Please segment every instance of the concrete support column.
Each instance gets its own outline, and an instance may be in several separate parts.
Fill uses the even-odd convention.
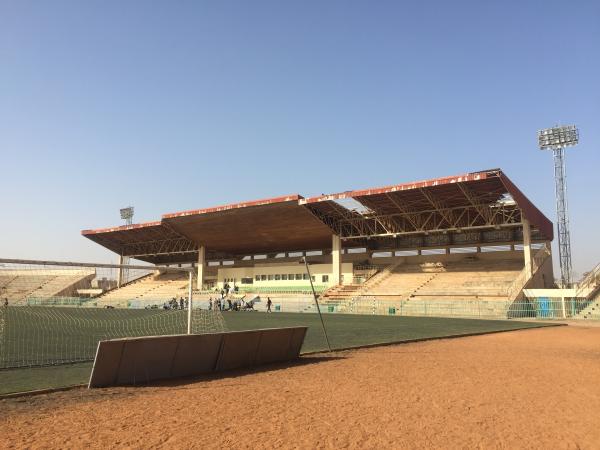
[[[202,290],[204,282],[204,270],[206,261],[205,260],[205,247],[201,245],[198,249],[197,273],[197,289]]]
[[[522,219],[523,227],[523,247],[525,268],[527,273],[527,277],[531,279],[532,273],[532,266],[531,243],[531,236],[530,223],[527,219],[523,217]]]
[[[341,240],[340,236],[336,235],[332,235],[332,282],[335,286],[341,283]]]
[[[118,268],[117,281],[117,287],[120,288],[123,283],[123,268],[121,267]],[[118,264],[121,265],[123,264],[123,256],[121,255],[119,255],[119,259]]]

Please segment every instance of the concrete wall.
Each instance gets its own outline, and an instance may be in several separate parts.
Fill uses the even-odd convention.
[[[303,287],[309,285],[308,279],[305,279],[306,271],[304,264],[274,263],[256,263],[251,267],[218,267],[217,284],[219,288],[223,287],[225,280],[231,285],[262,287],[294,286]],[[314,284],[320,286],[333,284],[331,275],[332,269],[332,264],[310,264],[309,268],[312,276],[314,276]],[[352,282],[353,276],[353,267],[352,263],[342,263],[342,272],[344,284],[348,284]],[[248,278],[252,280],[252,284],[242,284],[242,278]],[[282,275],[286,275],[287,280],[282,279]],[[296,279],[296,275],[300,275],[302,279]],[[323,276],[327,276],[329,280],[324,280]],[[259,280],[255,279],[258,275],[261,279]],[[293,279],[289,280],[291,274]],[[263,276],[267,278],[264,281]]]

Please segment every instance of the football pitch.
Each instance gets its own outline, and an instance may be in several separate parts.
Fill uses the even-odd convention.
[[[541,323],[518,322],[499,320],[484,320],[449,318],[363,315],[324,314],[323,318],[332,349],[338,350],[354,347],[435,338],[513,330],[545,326]],[[92,361],[43,367],[0,370],[0,394],[70,386],[88,382]],[[223,315],[229,331],[292,326],[308,326],[308,332],[302,349],[303,353],[323,351],[328,349],[318,314],[286,313],[236,312],[224,312]],[[129,310],[128,314],[147,315],[149,312]],[[142,330],[132,330],[130,336],[142,335]],[[95,314],[111,314],[102,310],[95,310]],[[186,311],[180,311],[183,325]],[[164,331],[173,334],[177,329]],[[22,348],[31,348],[25,344]]]

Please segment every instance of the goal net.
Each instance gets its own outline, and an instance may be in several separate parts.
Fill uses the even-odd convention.
[[[93,360],[98,341],[112,338],[180,334],[190,332],[195,334],[226,331],[226,325],[220,311],[203,309],[201,301],[194,303],[189,281],[193,282],[193,271],[188,267],[171,267],[69,263],[41,261],[24,261],[0,259],[0,369],[63,364]]]

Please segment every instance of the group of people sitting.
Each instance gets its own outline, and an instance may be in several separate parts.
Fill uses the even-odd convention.
[[[163,309],[166,310],[179,310],[177,309],[183,310],[188,308],[188,299],[184,299],[182,296],[178,301],[176,297],[173,297],[172,299],[167,302],[166,301],[163,305]]]
[[[260,297],[255,297],[245,302],[245,295],[238,299],[224,298],[217,298],[213,299],[212,296],[209,300],[209,310],[226,311],[255,311],[254,305],[256,301],[260,301]],[[266,301],[267,312],[271,313],[271,308],[273,303],[268,296]]]
[[[239,292],[237,286],[231,287],[226,283],[220,291],[216,290],[220,296],[209,298],[208,306],[208,310],[223,311],[255,311],[254,305],[256,301],[261,301],[256,297],[247,301],[245,300],[246,294],[240,298],[233,298],[229,295]],[[174,297],[163,304],[162,308],[165,310],[187,310],[189,303],[188,299]],[[271,308],[272,302],[270,298],[267,298],[267,312],[271,312]],[[156,308],[156,304],[151,306],[146,306],[147,309],[152,309]]]
[[[221,297],[213,299],[212,296],[209,300],[209,310],[228,311],[254,311],[254,299],[245,302],[245,296],[238,299],[234,298],[235,299]]]

